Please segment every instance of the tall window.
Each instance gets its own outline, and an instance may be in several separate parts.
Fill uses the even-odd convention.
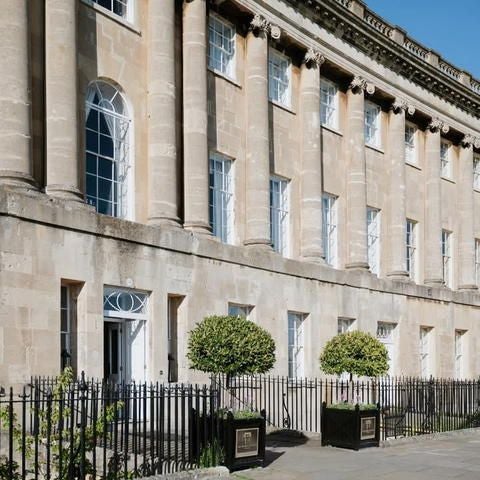
[[[476,278],[476,282],[480,287],[480,239],[476,239],[475,242],[475,266]]]
[[[452,240],[451,232],[445,231],[447,230],[442,230],[442,246],[443,268],[443,280],[445,285],[451,288],[452,286],[452,244],[451,246]]]
[[[228,306],[228,315],[231,316],[238,316],[243,317],[249,320],[250,320],[250,315],[253,309],[253,307],[249,305],[246,305],[229,303]]]
[[[354,330],[354,327],[355,319],[352,318],[340,317],[338,319],[337,329],[337,333],[340,334],[349,332]]]
[[[420,353],[420,366],[421,376],[425,378],[432,375],[431,354],[431,345],[432,327],[420,327],[420,343],[419,347]]]
[[[234,26],[215,15],[209,15],[209,48],[208,53],[209,67],[231,78],[235,78],[235,30]]]
[[[479,190],[480,190],[480,155],[476,155],[474,156],[473,165],[473,185],[474,189]]]
[[[417,128],[415,125],[407,123],[405,129],[405,162],[413,164],[417,163],[416,148],[416,142]]]
[[[369,265],[371,272],[377,275],[379,274],[380,262],[380,210],[368,207],[367,210],[367,237],[368,259]]]
[[[332,82],[323,78],[322,77],[321,84],[321,124],[334,128],[338,128],[338,87]]]
[[[113,86],[102,81],[97,81],[90,85],[87,91],[86,104],[86,194],[87,202],[95,207],[96,212],[116,217],[128,217],[128,186],[130,173],[130,119],[125,102],[120,92]]]
[[[337,267],[337,205],[336,203],[337,197],[325,193],[322,198],[323,222],[323,240],[325,259],[326,263],[331,266]]]
[[[464,366],[464,343],[465,335],[466,331],[462,330],[455,330],[455,377],[458,379],[465,377]]]
[[[396,324],[392,323],[382,322],[377,322],[377,339],[386,347],[388,355],[388,361],[389,367],[388,374],[393,375],[395,371],[395,354],[396,356],[395,347],[395,335],[394,335]]]
[[[271,237],[272,245],[275,251],[284,255],[288,255],[288,227],[289,217],[288,202],[288,181],[274,177],[270,179],[270,217]]]
[[[62,370],[68,366],[72,366],[72,318],[70,290],[69,286],[61,286],[61,301],[60,310],[61,314],[60,337],[60,344],[61,366]]]
[[[300,313],[288,312],[288,376],[293,378],[298,377],[304,377],[304,325],[305,315]]]
[[[133,4],[134,0],[90,0],[107,9],[113,13],[127,20],[132,21],[133,19]]]
[[[441,175],[446,178],[450,178],[452,174],[450,154],[450,146],[449,142],[441,140],[440,152],[441,170]]]
[[[225,158],[217,154],[213,154],[210,159],[209,197],[210,219],[213,234],[222,240],[222,242],[229,243],[233,242],[233,193],[232,170],[232,161]]]
[[[365,144],[375,147],[381,147],[381,142],[380,119],[381,110],[379,106],[371,102],[365,101],[365,111],[364,115],[365,123]]]
[[[289,108],[291,99],[291,74],[290,61],[287,57],[272,49],[269,49],[269,95],[270,99],[283,105]]]
[[[406,261],[407,271],[410,277],[413,281],[417,281],[417,222],[407,219],[406,224]]]

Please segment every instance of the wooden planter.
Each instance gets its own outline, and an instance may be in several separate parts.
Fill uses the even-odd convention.
[[[380,438],[380,408],[365,410],[360,410],[358,404],[351,410],[328,407],[324,401],[322,410],[321,423],[322,445],[328,445],[356,450],[367,447],[378,447]]]

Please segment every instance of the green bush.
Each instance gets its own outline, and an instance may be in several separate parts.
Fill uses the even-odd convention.
[[[331,409],[344,410],[355,410],[356,406],[355,404],[349,403],[337,403],[339,404],[335,404],[327,405],[327,408]],[[359,404],[359,410],[374,410],[378,407],[374,404]]]
[[[353,331],[337,335],[329,341],[328,341],[320,357],[320,364],[321,368],[325,373],[339,375],[346,372],[352,375],[371,377],[375,377],[385,375],[388,371],[388,353],[385,346],[378,340],[368,333],[359,331]]]
[[[249,375],[265,373],[273,367],[275,360],[275,345],[274,341],[269,333],[254,323],[242,317],[228,316],[210,316],[201,321],[190,333],[187,356],[190,362],[190,368],[213,374],[225,374],[229,377],[237,375],[249,374]]]

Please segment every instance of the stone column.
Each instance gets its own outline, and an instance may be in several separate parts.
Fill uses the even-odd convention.
[[[46,51],[45,68],[46,102],[46,192],[51,195],[70,200],[83,202],[83,196],[79,189],[80,174],[79,167],[78,132],[79,132],[77,94],[77,44],[76,40],[77,20],[77,2],[73,0],[47,0],[45,4],[45,21]]]
[[[29,66],[29,55],[28,0],[3,0],[0,18],[0,29],[1,33],[0,50],[0,141],[1,148],[0,163],[0,184],[18,187],[30,188],[36,184],[32,176],[31,137],[31,92]]]
[[[415,111],[414,107],[408,106],[406,102],[401,100],[396,100],[393,104],[390,112],[388,137],[389,139],[390,174],[389,183],[389,223],[388,236],[389,262],[387,274],[391,278],[400,280],[409,278],[406,266],[406,178],[405,155],[405,112],[407,111],[412,116]]]
[[[364,126],[364,93],[373,94],[376,87],[359,77],[355,77],[348,90],[347,97],[347,111],[348,127],[347,150],[348,159],[347,182],[347,259],[345,269],[351,269],[368,270],[367,232],[366,161]]]
[[[178,170],[176,144],[176,96],[175,73],[175,0],[165,0],[161,2],[155,1],[149,1],[148,24],[149,35],[148,58],[148,191],[148,223],[154,225],[162,225],[179,226],[178,203]]]
[[[475,274],[475,254],[474,213],[473,172],[473,146],[480,146],[480,140],[470,135],[466,135],[461,142],[460,148],[459,167],[458,194],[458,207],[457,211],[458,219],[458,242],[459,262],[457,271],[459,272],[458,284],[458,290],[477,290]]]
[[[185,228],[200,234],[212,234],[209,222],[209,207],[208,203],[209,193],[208,123],[207,100],[207,11],[206,0],[190,0],[183,3],[183,94],[184,116],[184,156]]]
[[[246,71],[247,130],[246,149],[246,230],[244,244],[253,246],[269,248],[271,244],[270,233],[270,214],[269,191],[270,172],[269,153],[269,116],[268,83],[268,33],[271,26],[267,21],[256,14],[251,24],[247,38]]]
[[[322,207],[322,192],[323,188],[322,177],[320,106],[320,68],[325,59],[319,52],[309,49],[305,56],[304,62],[301,68],[300,95],[300,111],[302,126],[302,160],[301,183],[301,254],[304,259],[319,262],[324,262]]]
[[[425,263],[425,278],[424,282],[426,285],[437,286],[443,285],[443,262],[441,248],[442,225],[441,216],[441,173],[440,150],[441,140],[440,131],[447,133],[450,128],[438,119],[432,119],[426,131],[425,162]]]

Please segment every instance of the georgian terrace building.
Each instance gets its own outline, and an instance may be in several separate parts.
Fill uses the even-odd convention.
[[[293,376],[319,376],[318,357],[324,343],[339,331],[362,329],[378,336],[390,351],[391,374],[470,377],[479,375],[480,297],[478,290],[480,265],[480,83],[374,14],[360,0],[188,0],[6,0],[2,1],[0,57],[0,214],[0,383],[22,383],[32,374],[56,374],[66,363],[91,375],[117,380],[196,380],[185,359],[188,331],[207,314],[241,314],[269,330],[277,343],[276,373]]]

